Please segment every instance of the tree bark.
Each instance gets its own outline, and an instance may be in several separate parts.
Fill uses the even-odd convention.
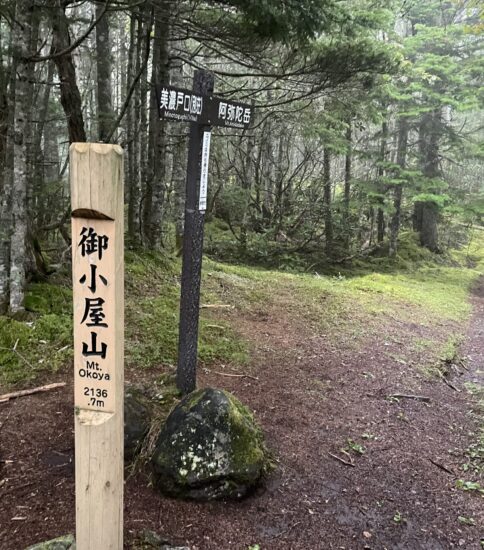
[[[441,118],[442,115],[440,107],[431,112],[424,115],[420,129],[420,147],[422,167],[422,173],[429,180],[441,178],[441,173],[439,161],[439,149]],[[433,201],[421,201],[415,203],[414,218],[414,226],[419,233],[420,239],[420,244],[433,252],[440,252],[438,231],[439,211],[438,205]],[[437,189],[430,184],[425,191],[431,193],[439,193],[439,189]]]
[[[112,104],[112,89],[111,85],[112,63],[111,49],[109,27],[109,19],[103,3],[97,2],[95,10],[95,15],[98,22],[96,26],[96,53],[97,85],[96,92],[99,142],[107,142],[111,130],[115,119],[115,115]]]
[[[4,314],[8,311],[10,299],[9,294],[10,264],[10,242],[12,227],[12,210],[11,205],[14,162],[14,108],[10,108],[6,114],[7,118],[6,124],[7,134],[5,144],[5,153],[3,169],[0,176],[2,182],[0,197],[0,314]],[[12,55],[10,70],[8,78],[9,82],[7,105],[14,107],[15,103],[16,69],[17,57]],[[13,32],[10,39],[12,46]]]
[[[186,182],[187,154],[187,142],[183,126],[173,123],[171,126],[172,134],[174,134],[173,155],[172,182],[175,202],[174,206],[175,224],[175,247],[177,255],[181,255],[183,248],[184,222],[185,208]],[[173,85],[179,87],[183,87],[183,64],[180,59],[173,67],[171,73],[171,80]],[[177,49],[183,48],[183,43],[176,44]]]
[[[156,92],[163,84],[168,84],[169,78],[168,66],[169,54],[168,42],[169,34],[169,11],[167,2],[162,2],[160,6],[155,9],[155,18],[150,101],[148,149],[148,176],[144,201],[144,216],[143,230],[146,246],[150,249],[159,249],[162,245],[162,226],[165,189],[165,175],[166,131],[165,124],[159,119]]]
[[[382,207],[378,207],[377,216],[377,241],[380,245],[384,241],[385,233],[385,217],[384,212]],[[386,121],[382,123],[382,130],[380,146],[380,161],[385,163],[387,150],[388,128],[388,124]],[[383,178],[385,171],[384,167],[380,166],[378,169],[378,177]],[[379,188],[379,192],[383,194],[386,190],[384,183],[380,183]]]
[[[27,226],[27,188],[28,184],[27,163],[27,152],[28,114],[31,96],[31,83],[29,79],[29,67],[26,61],[29,55],[29,46],[31,37],[33,8],[28,0],[20,0],[17,4],[15,23],[13,27],[13,51],[16,62],[16,74],[13,155],[14,159],[14,177],[12,187],[12,230],[10,242],[10,293],[9,308],[12,315],[24,311],[25,273]]]
[[[8,112],[9,108],[8,99],[8,73],[4,66],[4,61],[2,53],[2,49],[4,48],[2,37],[0,35],[0,193],[2,189],[2,180],[5,164],[5,158],[7,142],[7,137],[9,116]]]
[[[325,236],[325,251],[327,256],[331,256],[333,249],[333,231],[332,210],[331,206],[332,200],[331,171],[331,154],[328,147],[324,147],[323,154],[323,196],[324,214]]]
[[[127,142],[126,147],[127,151],[125,167],[126,173],[126,183],[125,190],[128,207],[128,221],[127,234],[129,242],[134,243],[138,236],[138,230],[136,223],[137,202],[135,197],[138,178],[135,177],[137,164],[137,150],[136,145],[138,142],[134,129],[135,121],[135,104],[137,104],[140,85],[138,84],[134,92],[133,100],[128,107],[126,117],[126,138]],[[128,51],[128,60],[126,86],[129,86],[135,74],[135,68],[140,62],[140,50],[135,47],[138,46],[136,30],[142,25],[134,14],[130,14],[130,35]]]
[[[401,218],[401,208],[403,192],[403,185],[400,183],[395,186],[394,193],[394,212],[390,224],[390,232],[389,255],[391,257],[395,257],[397,250]],[[397,163],[401,170],[404,170],[406,166],[406,162],[408,143],[408,122],[406,118],[401,117],[398,122],[398,134],[397,157]]]
[[[61,103],[66,115],[69,138],[70,143],[75,142],[86,142],[86,136],[82,111],[82,104],[81,97],[77,83],[75,67],[70,52],[54,58],[58,73],[60,82],[60,89]],[[56,5],[53,9],[52,24],[52,30],[53,34],[51,54],[56,54],[68,48],[70,44],[70,39],[67,19],[63,2],[60,0],[56,0]]]
[[[344,241],[345,249],[348,250],[350,246],[350,233],[351,229],[350,210],[351,181],[352,173],[352,124],[351,117],[348,121],[348,126],[346,132],[347,151],[345,157],[344,184],[344,230],[345,234]]]

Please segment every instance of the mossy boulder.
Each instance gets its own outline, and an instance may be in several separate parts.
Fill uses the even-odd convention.
[[[52,540],[36,544],[32,546],[30,546],[25,550],[75,550],[76,546],[75,540],[73,535],[67,535]]]
[[[149,430],[152,414],[147,400],[140,391],[133,388],[127,388],[125,392],[124,405],[124,455],[125,461],[132,461],[141,448],[143,441]]]
[[[210,500],[224,498],[241,498],[259,484],[270,463],[262,432],[255,422],[251,412],[228,392],[210,388],[206,388],[194,392],[186,397],[176,406],[168,417],[158,438],[152,459],[156,485],[162,493],[176,497],[200,500]]]

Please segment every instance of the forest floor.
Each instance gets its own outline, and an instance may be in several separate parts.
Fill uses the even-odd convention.
[[[183,502],[161,497],[151,488],[147,470],[127,477],[125,489],[125,548],[134,548],[136,537],[144,528],[156,531],[174,543],[196,550],[299,549],[444,550],[454,548],[482,550],[484,527],[483,472],[484,448],[484,278],[473,284],[468,303],[467,293],[447,271],[427,272],[425,278],[374,274],[354,279],[269,274],[206,262],[211,296],[235,308],[215,309],[207,315],[219,326],[228,326],[247,343],[248,362],[205,361],[199,373],[198,385],[221,387],[231,391],[255,412],[278,464],[262,489],[241,502]],[[75,531],[72,379],[69,368],[42,375],[36,382],[68,381],[66,388],[0,403],[0,549],[23,550],[27,545]],[[160,367],[140,370],[127,366],[126,380],[149,381],[160,375]],[[435,300],[426,284],[439,286],[440,303]],[[258,379],[223,375],[245,372]]]

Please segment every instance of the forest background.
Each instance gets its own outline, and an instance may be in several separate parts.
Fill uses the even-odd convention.
[[[395,0],[304,0],[297,2],[235,0],[204,2],[157,0],[92,2],[63,0],[3,0],[0,6],[0,312],[23,316],[27,281],[42,281],[68,265],[70,257],[68,151],[71,142],[94,141],[120,144],[125,150],[125,189],[127,244],[132,249],[179,251],[182,245],[188,125],[160,121],[155,90],[167,85],[190,88],[195,68],[214,72],[216,95],[254,104],[256,115],[250,130],[214,129],[211,152],[205,252],[221,260],[261,264],[285,270],[335,271],[371,259],[376,270],[390,264],[403,266],[420,247],[443,257],[448,247],[463,247],[483,225],[484,203],[483,169],[482,6],[478,0],[429,1]]]

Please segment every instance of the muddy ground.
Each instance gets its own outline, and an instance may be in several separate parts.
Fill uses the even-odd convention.
[[[306,327],[303,319],[275,306],[268,310],[244,314],[226,313],[238,329],[251,343],[254,352],[249,372],[259,379],[226,377],[213,371],[231,373],[230,367],[218,366],[200,374],[199,385],[227,388],[255,411],[277,460],[277,468],[262,489],[242,502],[216,502],[203,504],[170,500],[157,495],[149,485],[148,473],[127,478],[125,490],[125,547],[131,548],[137,533],[146,528],[157,531],[174,543],[189,546],[192,550],[241,549],[258,544],[263,549],[400,549],[411,550],[482,549],[481,537],[484,533],[484,501],[481,496],[456,488],[456,481],[461,478],[466,449],[476,440],[478,418],[471,413],[473,405],[463,381],[483,382],[484,358],[484,280],[473,292],[474,313],[462,353],[466,358],[465,367],[457,367],[449,385],[439,380],[430,380],[417,369],[390,358],[389,347],[398,352],[400,330],[420,330],[417,320],[413,325],[384,328],[360,349],[350,346],[333,346],[330,338]],[[72,383],[64,373],[47,381],[68,380],[66,388],[0,404],[0,550],[15,550],[75,530],[74,501]],[[415,395],[426,399],[388,399],[393,394]],[[476,525],[465,525],[462,518],[472,520]]]

